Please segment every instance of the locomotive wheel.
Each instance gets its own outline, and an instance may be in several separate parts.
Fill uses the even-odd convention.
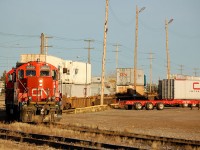
[[[137,110],[141,110],[142,108],[142,104],[140,102],[136,102],[135,105],[135,109]]]
[[[145,107],[147,111],[148,110],[153,110],[154,108],[153,104],[151,103],[146,103]]]
[[[163,110],[164,108],[164,104],[162,103],[157,103],[156,107],[158,111],[159,110]]]
[[[6,104],[6,115],[8,115],[9,117],[10,113],[10,105]]]

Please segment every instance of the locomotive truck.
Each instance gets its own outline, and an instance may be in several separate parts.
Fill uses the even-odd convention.
[[[23,122],[54,122],[60,120],[62,115],[61,102],[60,94],[58,89],[59,85],[58,86],[59,73],[58,69],[54,66],[48,63],[37,60],[38,61],[33,61],[25,63],[17,63],[15,68],[12,68],[6,75],[5,89],[6,89],[5,99],[6,111],[7,116],[11,119],[16,119]]]

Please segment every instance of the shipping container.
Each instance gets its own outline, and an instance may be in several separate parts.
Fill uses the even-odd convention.
[[[200,100],[200,80],[195,80],[177,79],[166,79],[162,80],[162,99],[183,99],[188,100],[193,99]],[[160,81],[159,83],[161,84]]]
[[[190,80],[200,80],[200,77],[195,76],[191,76],[179,74],[173,74],[169,76],[171,77],[169,78],[173,79],[177,79]]]
[[[124,86],[133,85],[134,83],[134,69],[132,68],[117,68],[117,85],[120,86]],[[143,70],[137,70],[137,77],[136,84],[139,85],[144,85],[144,74]]]

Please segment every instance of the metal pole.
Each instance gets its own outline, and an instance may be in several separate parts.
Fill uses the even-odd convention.
[[[108,0],[106,0],[106,13],[105,17],[104,32],[104,38],[103,49],[102,64],[102,69],[101,84],[101,97],[100,104],[103,105],[104,101],[104,88],[105,72],[105,63],[106,59],[105,61],[106,57],[106,42],[107,38],[108,24]]]

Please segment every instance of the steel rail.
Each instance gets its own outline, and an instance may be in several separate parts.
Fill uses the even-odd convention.
[[[87,133],[100,134],[106,136],[114,137],[112,136],[123,138],[132,139],[132,140],[146,143],[153,142],[153,141],[160,142],[164,145],[171,145],[183,147],[186,146],[190,146],[196,148],[200,148],[200,141],[194,140],[182,139],[169,137],[165,137],[149,135],[140,134],[132,133],[122,132],[106,130],[101,130],[97,128],[80,127],[69,125],[67,125],[59,123],[55,123],[55,125],[61,128],[71,130],[78,131],[83,133]]]
[[[68,149],[86,149],[90,150],[95,149],[138,149],[138,147],[128,146],[115,145],[111,144],[96,142],[86,140],[71,138],[69,138],[57,136],[48,135],[40,134],[27,133],[19,131],[15,131],[3,128],[0,128],[0,138],[3,139],[7,139],[21,142],[25,142],[38,145],[47,145],[55,148]]]

